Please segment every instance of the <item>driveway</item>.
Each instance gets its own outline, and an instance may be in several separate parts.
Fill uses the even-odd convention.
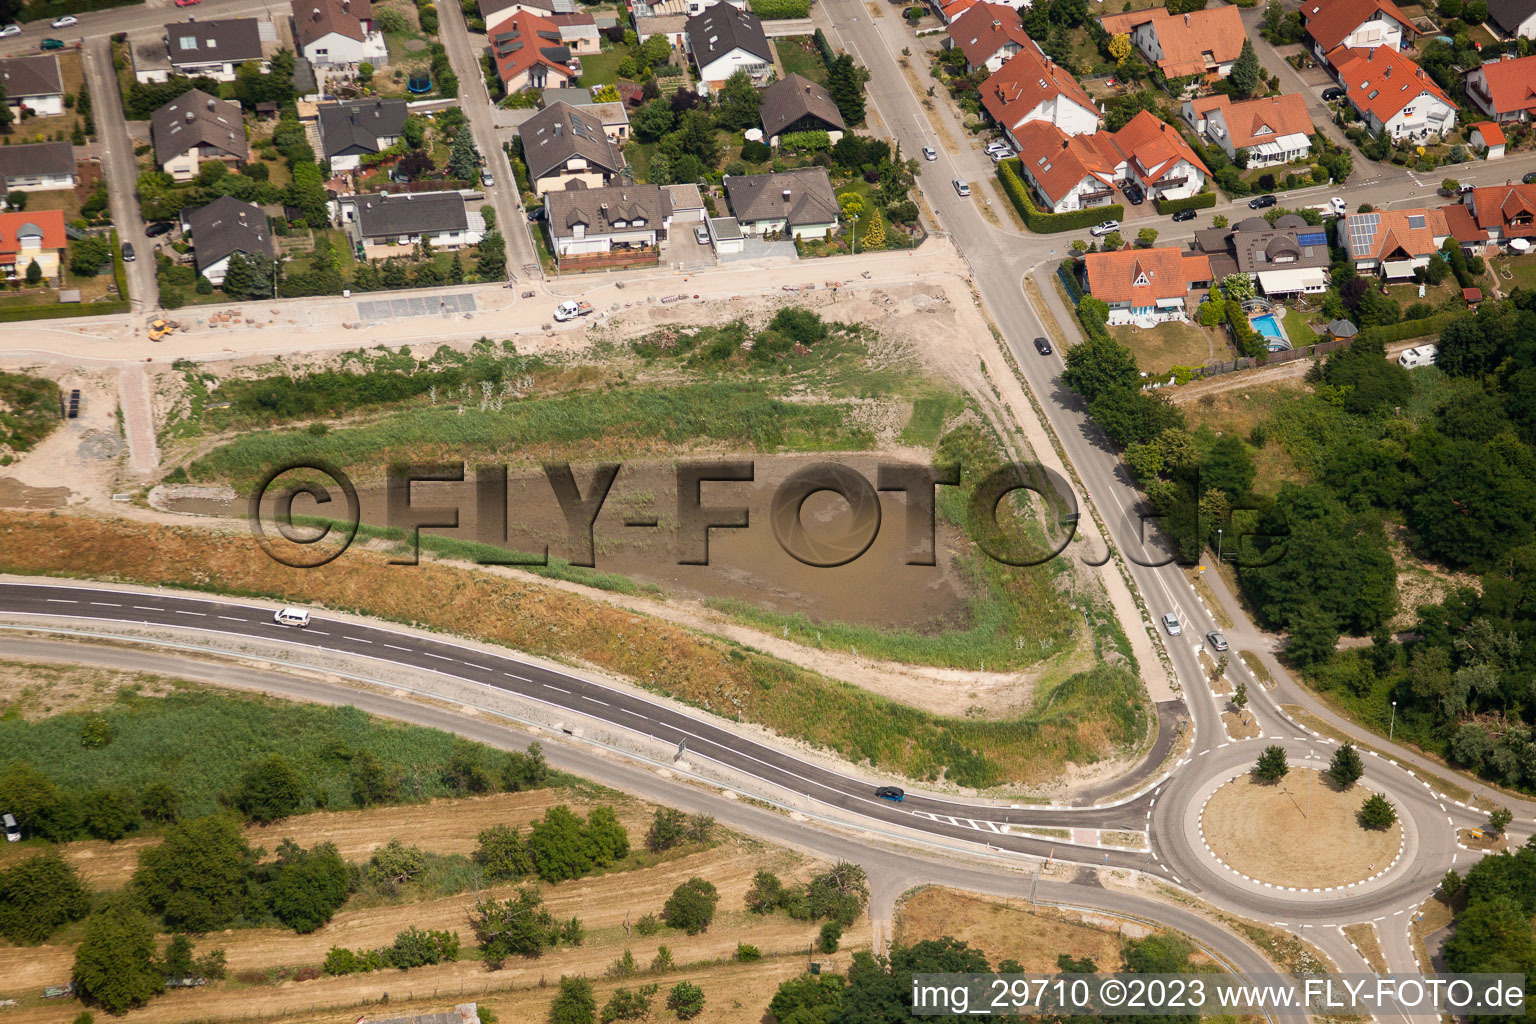
[[[137,176],[133,143],[124,114],[117,76],[113,71],[108,38],[97,37],[89,40],[82,51],[85,77],[92,95],[104,172],[108,187],[110,212],[121,242],[131,243],[140,258],[125,264],[133,314],[139,314],[159,307],[155,263],[133,191]]]
[[[694,231],[695,226],[703,222],[674,222],[670,230],[665,256],[666,262],[676,264],[686,270],[714,267],[719,262],[710,243],[700,245],[695,238]]]

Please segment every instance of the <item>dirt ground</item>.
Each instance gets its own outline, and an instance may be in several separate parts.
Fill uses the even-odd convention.
[[[49,716],[104,707],[114,701],[119,690],[125,687],[133,687],[145,697],[163,696],[176,688],[173,681],[152,674],[115,671],[90,667],[26,662],[0,659],[0,709],[28,721],[35,721]]]
[[[1261,730],[1252,716],[1248,715],[1242,715],[1232,712],[1223,712],[1221,717],[1225,727],[1228,737],[1233,740],[1252,738],[1261,735]]]
[[[1028,973],[1055,973],[1059,954],[1090,958],[1104,971],[1119,969],[1122,937],[1115,924],[1086,923],[1079,914],[1031,906],[1025,901],[978,897],[961,891],[931,885],[907,896],[898,907],[894,940],[904,945],[948,935],[983,950],[994,967],[1003,959],[1016,959]],[[1128,926],[1131,938],[1145,933],[1139,926]]]
[[[1402,834],[1400,822],[1383,831],[1366,830],[1356,822],[1356,813],[1371,791],[1357,785],[1341,793],[1321,773],[1307,768],[1293,768],[1278,784],[1268,784],[1245,774],[1216,790],[1203,810],[1201,823],[1206,843],[1219,859],[1241,873],[1272,884],[1301,887],[1335,886],[1364,879],[1390,864],[1400,848]],[[1309,806],[1310,817],[1303,816]]]
[[[1373,970],[1380,974],[1387,974],[1387,965],[1381,949],[1375,925],[1369,921],[1343,926],[1343,933],[1358,950]]]

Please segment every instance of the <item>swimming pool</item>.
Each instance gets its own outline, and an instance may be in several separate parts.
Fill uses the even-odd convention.
[[[1275,317],[1269,314],[1255,318],[1251,321],[1252,325],[1257,332],[1267,338],[1283,340],[1285,337]]]

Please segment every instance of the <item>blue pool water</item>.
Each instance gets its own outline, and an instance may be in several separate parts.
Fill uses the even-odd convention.
[[[1265,315],[1252,320],[1252,325],[1257,332],[1266,338],[1283,339],[1283,335],[1275,317],[1271,315]]]

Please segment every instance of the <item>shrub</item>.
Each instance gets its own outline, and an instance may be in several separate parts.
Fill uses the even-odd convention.
[[[1057,214],[1043,212],[1036,207],[1029,194],[1028,188],[1019,170],[1020,162],[1017,157],[999,161],[997,173],[1005,192],[1031,231],[1038,233],[1052,233],[1083,229],[1109,219],[1122,219],[1125,207],[1118,204]]]
[[[303,779],[288,759],[279,754],[274,753],[252,764],[240,779],[232,802],[245,816],[247,820],[267,824],[285,818],[297,810],[304,795]]]
[[[771,149],[766,143],[755,141],[747,141],[742,148],[741,155],[743,160],[752,163],[763,163],[771,158]]]
[[[809,14],[809,0],[749,0],[749,7],[752,13],[765,20],[806,18]]]
[[[749,943],[739,942],[733,957],[737,962],[754,962],[760,960],[762,955],[758,947]]]
[[[643,936],[650,936],[660,931],[662,925],[659,919],[653,914],[648,913],[640,917],[637,921],[635,927],[637,932]]]
[[[667,1007],[681,1020],[689,1020],[701,1013],[705,1003],[705,995],[699,987],[688,981],[682,981],[672,988],[667,1000]]]
[[[675,847],[685,839],[687,815],[682,811],[672,808],[657,808],[646,836],[646,848],[655,854]]]
[[[1363,828],[1380,831],[1390,828],[1397,820],[1397,814],[1392,804],[1379,794],[1372,794],[1363,803],[1357,815],[1359,823]]]
[[[34,944],[44,942],[61,925],[85,917],[90,907],[90,895],[73,866],[64,860],[55,849],[46,853],[22,860],[0,874],[0,936],[13,943]]]
[[[717,889],[710,883],[700,878],[694,877],[676,887],[673,893],[664,906],[662,916],[669,926],[684,930],[690,935],[700,934],[707,929],[712,920],[719,897]]]
[[[835,953],[838,949],[842,933],[842,925],[836,921],[827,921],[822,925],[819,935],[819,944],[823,953]]]
[[[1165,215],[1189,209],[1205,209],[1215,207],[1217,198],[1215,192],[1206,192],[1180,199],[1172,199],[1158,198],[1154,200],[1154,205],[1158,213]]]
[[[831,149],[831,142],[828,131],[823,130],[810,130],[786,133],[779,138],[782,147],[787,150],[813,152],[825,151]]]

